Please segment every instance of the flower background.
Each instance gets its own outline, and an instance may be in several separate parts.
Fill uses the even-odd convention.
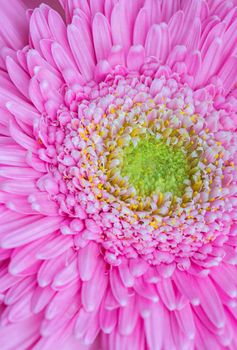
[[[0,311],[1,317],[0,348],[4,350],[52,349],[141,350],[184,350],[237,349],[235,334],[237,323],[237,282],[236,271],[237,255],[236,208],[237,204],[236,167],[237,87],[236,83],[237,1],[175,0],[171,1],[133,0],[79,0],[45,1],[23,1],[11,0],[0,4],[0,133]],[[154,127],[154,115],[162,120],[157,127],[165,141],[183,145],[191,167],[185,195],[177,202],[168,194],[152,197],[151,209],[148,197],[141,206],[129,183],[127,189],[120,175],[128,170],[129,180],[135,187],[133,168],[128,167],[121,170],[113,155],[117,147],[120,160],[124,160],[130,135],[137,140],[131,155],[139,157],[135,151],[141,143],[136,125],[145,133]],[[109,176],[102,165],[103,160],[118,172]],[[162,182],[162,188],[178,181],[172,172],[173,180]],[[135,192],[147,184],[143,178]],[[166,156],[167,144],[161,156]],[[116,136],[121,131],[122,140]]]

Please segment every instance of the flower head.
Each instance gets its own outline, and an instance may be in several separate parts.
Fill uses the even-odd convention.
[[[18,0],[14,10],[6,3],[0,11],[7,21],[1,32],[0,133],[0,203],[0,259],[2,263],[0,291],[2,333],[18,332],[18,338],[6,340],[6,350],[22,343],[22,349],[50,349],[57,344],[64,350],[78,346],[78,338],[91,345],[99,335],[103,349],[174,350],[235,349],[237,345],[233,332],[236,326],[237,285],[236,272],[237,182],[236,163],[237,142],[236,37],[237,22],[235,1],[182,1],[128,0],[76,1],[62,0],[66,23],[56,11],[43,4],[27,14],[27,24],[17,12],[25,13]]]

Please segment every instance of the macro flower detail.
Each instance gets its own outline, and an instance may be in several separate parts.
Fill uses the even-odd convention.
[[[4,23],[0,31],[1,58],[0,63],[0,165],[0,321],[0,344],[2,350],[19,349],[47,350],[56,347],[63,350],[80,349],[95,344],[97,350],[184,350],[237,349],[234,333],[237,325],[237,279],[236,274],[237,252],[237,174],[236,170],[237,128],[237,58],[236,53],[237,1],[185,0],[160,1],[152,0],[106,0],[60,1],[66,19],[44,3],[34,10],[26,9],[20,0],[14,0],[14,7],[6,2],[0,10]]]

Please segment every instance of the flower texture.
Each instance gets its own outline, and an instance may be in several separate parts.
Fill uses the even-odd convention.
[[[0,114],[0,261],[0,312],[1,318],[0,341],[2,350],[82,349],[100,339],[96,349],[111,350],[237,350],[237,307],[237,173],[236,169],[237,145],[237,50],[237,1],[211,0],[60,0],[66,19],[44,3],[34,10],[26,10],[20,0],[1,3]]]

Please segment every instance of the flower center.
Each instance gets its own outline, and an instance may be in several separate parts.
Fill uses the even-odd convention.
[[[144,135],[146,136],[138,141],[137,145],[131,144],[127,147],[124,150],[121,161],[121,174],[128,177],[129,181],[135,188],[138,194],[143,197],[153,195],[151,194],[160,192],[163,193],[170,192],[175,195],[180,196],[182,195],[185,187],[184,181],[189,178],[189,167],[185,155],[182,150],[168,145],[162,140],[157,140],[155,136],[151,135]]]
[[[228,196],[236,191],[232,184],[234,165],[231,151],[225,149],[222,144],[223,134],[215,131],[211,121],[215,119],[217,111],[212,109],[207,118],[196,111],[196,107],[203,103],[193,95],[191,90],[181,84],[175,84],[175,79],[168,79],[165,83],[165,78],[150,80],[131,77],[123,78],[111,79],[81,96],[71,92],[67,94],[70,99],[65,107],[59,110],[57,123],[50,126],[51,139],[57,140],[54,153],[50,144],[47,155],[53,154],[51,169],[52,176],[56,184],[53,195],[59,205],[61,213],[87,221],[85,236],[90,234],[89,228],[92,221],[97,225],[97,232],[93,238],[102,243],[106,251],[106,259],[110,262],[126,250],[127,256],[146,255],[148,260],[156,263],[156,250],[169,251],[176,255],[185,257],[192,256],[198,248],[216,238],[222,230],[223,220],[223,209],[226,203],[231,206]],[[165,96],[157,94],[154,83],[160,84],[162,79],[166,85]],[[47,187],[42,179],[41,188]],[[226,215],[226,224],[228,227],[228,215]],[[76,101],[71,102],[72,95]]]

